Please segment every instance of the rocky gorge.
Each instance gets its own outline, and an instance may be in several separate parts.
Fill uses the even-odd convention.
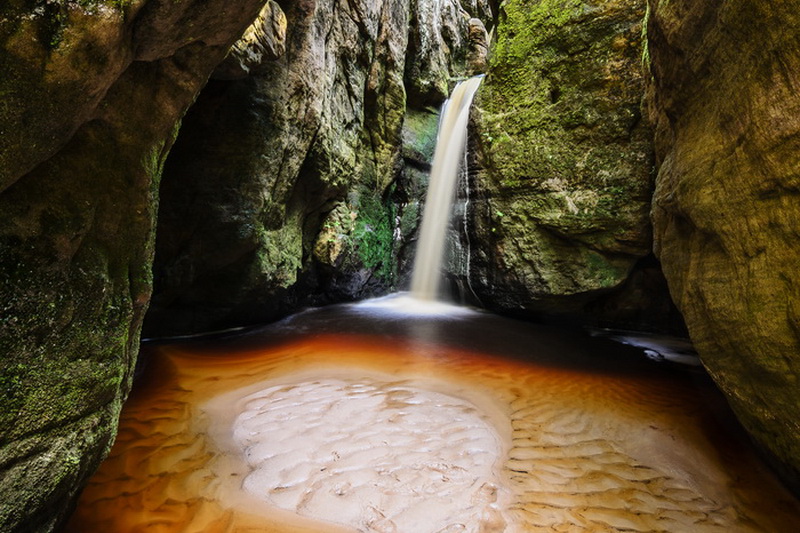
[[[87,478],[109,451],[121,406],[131,387],[140,338],[182,335],[268,322],[306,306],[366,298],[406,286],[441,104],[456,78],[486,71],[472,120],[467,229],[469,268],[455,261],[449,269],[452,286],[470,287],[471,299],[492,311],[535,319],[553,318],[620,328],[688,332],[707,369],[752,437],[782,477],[796,488],[800,474],[800,296],[796,239],[800,233],[800,45],[792,2],[709,3],[698,0],[478,0],[440,4],[431,0],[271,1],[41,0],[8,2],[0,10],[0,379],[0,526],[5,531],[51,531],[63,522]]]

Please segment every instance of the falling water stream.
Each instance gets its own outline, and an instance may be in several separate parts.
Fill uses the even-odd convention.
[[[639,349],[575,331],[547,327],[435,302],[444,236],[454,184],[432,184],[424,218],[435,217],[440,236],[423,227],[411,298],[403,296],[304,311],[274,324],[223,337],[143,345],[144,370],[123,410],[116,443],[83,494],[65,533],[290,532],[473,533],[526,532],[786,532],[800,522],[800,504],[758,459],[719,392],[699,367],[654,362]],[[480,78],[459,85],[443,116],[441,133],[432,173],[458,171],[470,102]],[[448,147],[447,161],[438,162],[442,142]]]
[[[456,86],[450,98],[444,105],[432,166],[412,275],[411,296],[421,300],[437,300],[446,233],[452,210],[452,204],[459,167],[462,163],[466,147],[467,131],[471,103],[483,76],[476,76],[460,83]]]

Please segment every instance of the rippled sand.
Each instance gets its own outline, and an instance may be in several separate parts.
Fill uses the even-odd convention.
[[[712,532],[792,532],[800,519],[799,502],[783,489],[740,439],[715,391],[689,374],[662,371],[656,366],[619,372],[596,365],[558,364],[552,360],[570,342],[546,338],[521,348],[527,360],[477,352],[401,336],[307,333],[298,338],[259,343],[152,347],[147,379],[137,388],[124,410],[115,447],[86,490],[67,532],[263,532],[360,531],[423,533],[468,531],[597,532],[627,531]],[[536,359],[539,351],[551,353],[544,361]]]
[[[387,381],[391,376],[363,376],[357,379],[306,376],[298,381],[270,386],[238,399],[236,394],[215,402],[211,412],[219,445],[244,458],[249,468],[242,487],[251,495],[277,507],[309,517],[351,526],[362,531],[472,531],[504,531],[505,522],[498,504],[498,491],[504,495],[500,471],[507,447],[497,431],[473,403],[457,397],[417,387],[404,380]],[[226,413],[239,413],[231,425]]]

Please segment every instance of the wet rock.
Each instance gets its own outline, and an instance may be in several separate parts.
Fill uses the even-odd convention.
[[[467,61],[467,56],[474,53],[476,38],[473,34],[475,23],[472,19],[488,22],[493,20],[488,0],[473,0],[461,2],[447,2],[443,3],[433,0],[418,0],[412,3],[411,22],[411,33],[409,39],[409,49],[405,75],[410,106],[419,109],[429,105],[438,105],[446,99],[453,85],[451,78],[464,76],[467,70],[463,67]]]
[[[655,250],[662,262],[671,293],[685,317],[692,337],[705,365],[750,433],[780,466],[787,479],[800,482],[800,278],[797,239],[800,234],[800,100],[800,38],[796,30],[800,17],[792,2],[710,3],[690,0],[650,1],[647,27],[650,113],[656,125],[656,147],[659,167],[653,209]]]
[[[436,133],[436,109],[415,109],[406,97],[408,87],[417,82],[408,78],[408,64],[421,64],[408,40],[418,38],[433,43],[435,35],[420,37],[408,22],[409,2],[298,3],[284,8],[287,22],[286,54],[261,64],[259,72],[238,80],[212,80],[183,122],[183,128],[166,166],[163,182],[155,267],[156,289],[145,329],[148,336],[181,334],[273,320],[305,305],[363,298],[386,292],[404,282],[411,252],[407,244],[414,237]],[[464,74],[469,35],[467,10],[482,12],[474,5],[466,7],[448,7],[463,24],[452,26],[454,47],[426,68],[441,79]],[[458,51],[459,62],[450,56]]]
[[[467,58],[467,75],[475,75],[484,73],[488,70],[489,37],[484,24],[479,18],[471,18],[468,22],[469,46],[469,50]]]
[[[260,9],[259,1],[236,2],[207,1],[71,2],[5,3],[0,10],[0,158],[0,212],[0,402],[0,529],[4,531],[50,531],[62,522],[78,490],[106,454],[114,437],[120,407],[130,388],[142,319],[149,299],[158,180],[178,122],[214,67]]]
[[[641,65],[643,2],[629,0],[570,2],[511,0],[502,4],[490,69],[476,101],[478,169],[473,169],[473,180],[478,189],[473,207],[475,227],[471,283],[484,305],[504,311],[538,311],[580,313],[587,302],[625,282],[636,263],[650,252],[649,214],[653,164],[651,130],[639,110],[644,86]]]

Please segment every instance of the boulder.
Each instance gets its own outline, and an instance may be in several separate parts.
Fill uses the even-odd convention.
[[[632,0],[510,0],[502,4],[488,74],[478,94],[475,113],[477,159],[472,170],[473,196],[472,270],[466,275],[481,302],[492,309],[507,312],[581,314],[586,304],[603,293],[621,286],[639,261],[650,253],[650,230],[649,217],[653,162],[651,130],[640,110],[644,84],[641,68],[643,2]]]

